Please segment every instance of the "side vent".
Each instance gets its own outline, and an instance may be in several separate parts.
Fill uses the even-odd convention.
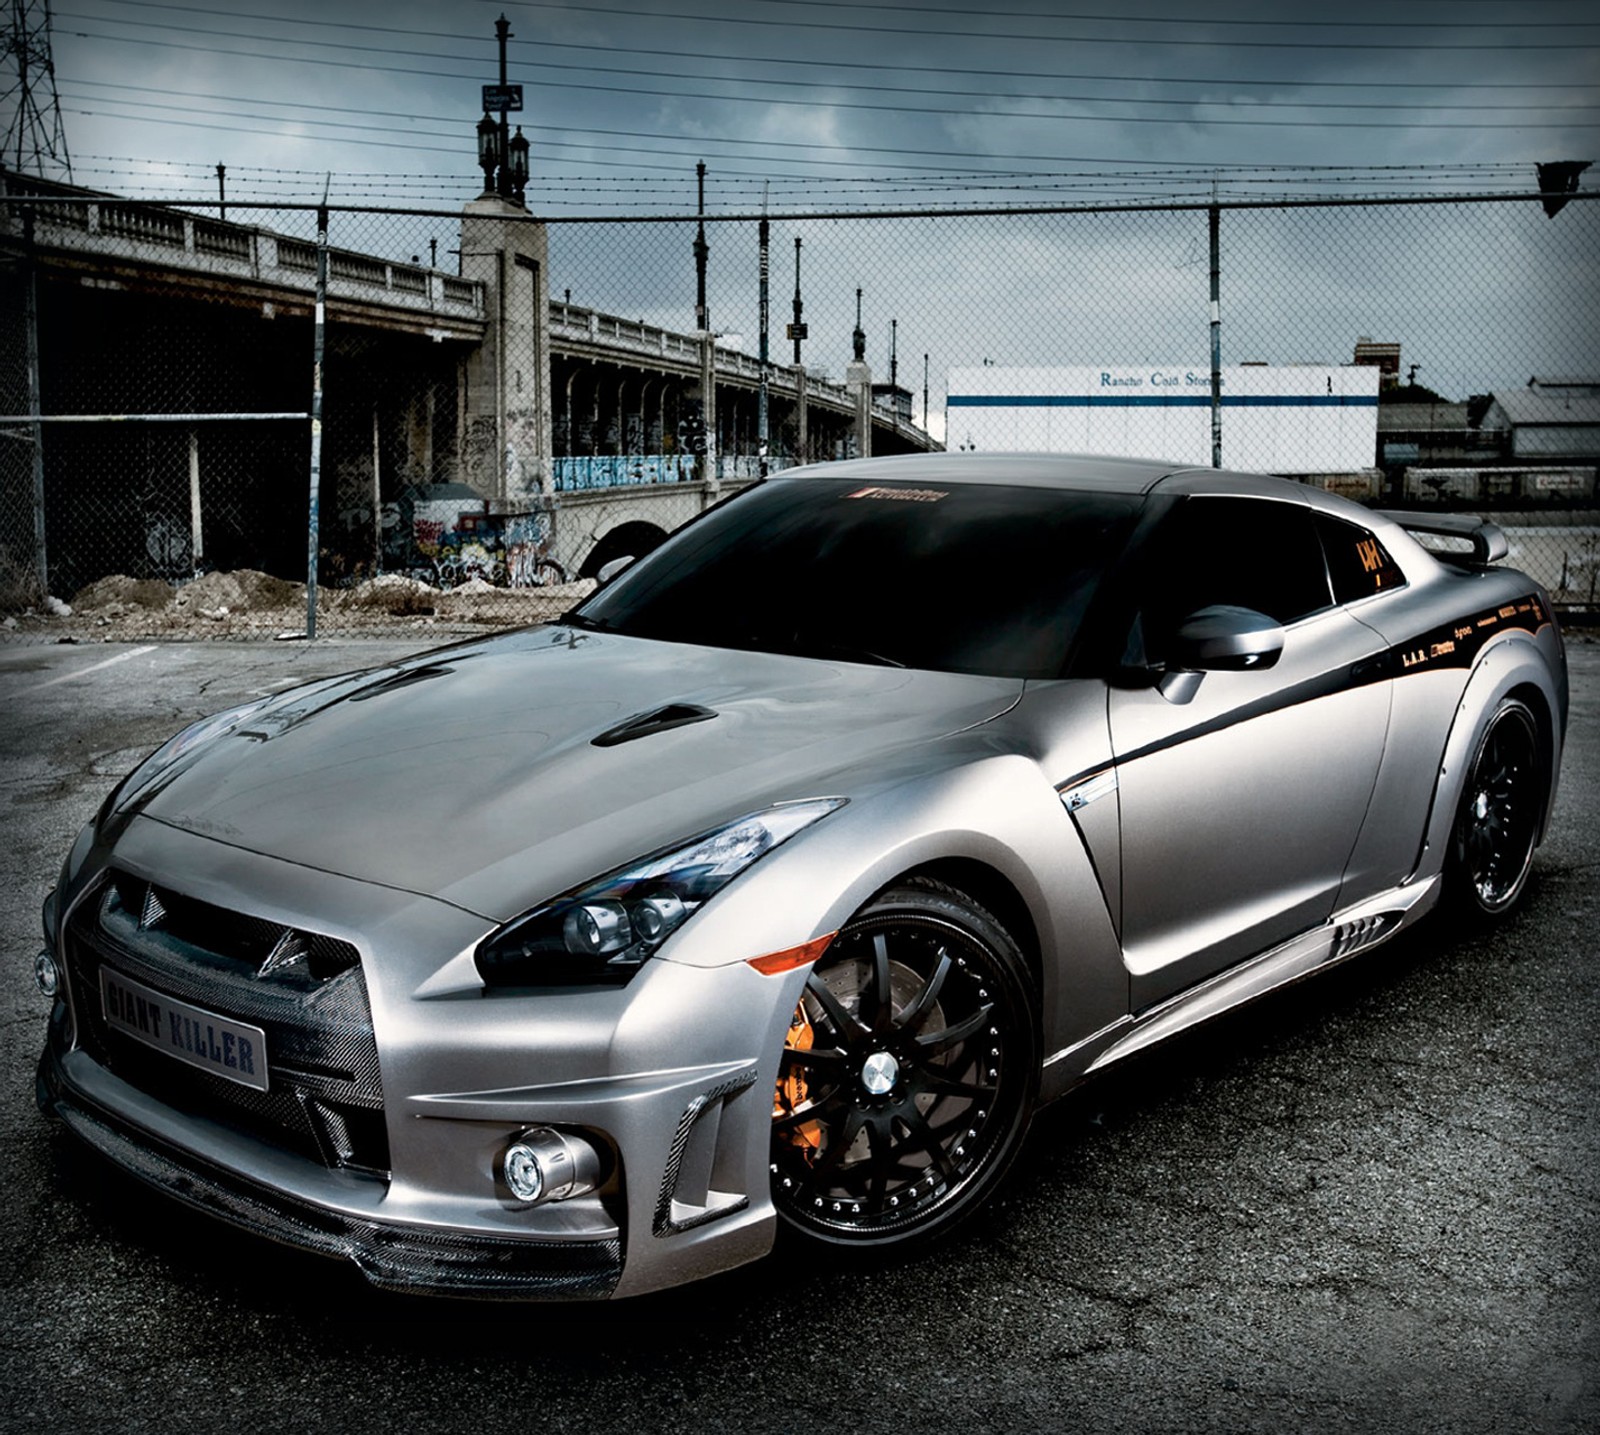
[[[1340,960],[1376,943],[1393,930],[1399,919],[1396,914],[1378,914],[1341,925],[1335,930],[1330,960]]]
[[[693,1099],[680,1119],[669,1153],[652,1227],[655,1237],[668,1237],[748,1208],[749,1195],[718,1188],[732,1183],[720,1168],[732,1164],[720,1141],[724,1105],[755,1084],[755,1071],[746,1071]]]

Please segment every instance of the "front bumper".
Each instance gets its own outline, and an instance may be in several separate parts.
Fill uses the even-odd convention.
[[[113,878],[94,860],[66,888],[51,942],[64,975],[37,1081],[41,1108],[114,1163],[174,1198],[261,1236],[353,1262],[376,1286],[519,1299],[578,1299],[630,1295],[681,1283],[760,1257],[770,1248],[776,1223],[768,1188],[771,1097],[785,1032],[806,973],[764,976],[742,962],[708,968],[656,958],[625,988],[484,994],[469,960],[483,920],[431,900],[261,858],[192,835],[137,822],[117,842],[116,867],[154,883],[159,872],[182,872],[186,898],[326,934],[356,948],[370,994],[370,1037],[377,1065],[380,1141],[357,1142],[353,1160],[322,1144],[278,1140],[249,1092],[241,1107],[190,1097],[184,1080],[156,1080],[150,1065],[171,1060],[109,1037],[94,973],[102,960],[135,980],[227,1018],[254,1020],[277,1046],[276,1010],[237,1010],[225,984],[203,991],[179,985],[188,970],[163,971],[169,937],[105,926],[96,905]],[[509,1198],[499,1165],[506,1145],[532,1126],[553,1126],[606,1152],[607,1176],[597,1192],[529,1208]],[[317,1109],[329,1096],[293,1066],[273,1072],[273,1091]],[[261,981],[230,978],[243,1003]]]

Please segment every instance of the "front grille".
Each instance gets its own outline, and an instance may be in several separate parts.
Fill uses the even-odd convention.
[[[349,943],[195,900],[173,889],[122,873],[112,873],[100,891],[79,905],[66,933],[68,973],[75,1001],[80,1046],[120,1078],[177,1110],[212,1120],[332,1167],[354,1167],[386,1174],[389,1162],[381,1080],[366,988],[357,952]],[[102,965],[178,1000],[259,1027],[267,1037],[269,1090],[257,1091],[173,1059],[108,1026],[101,1008],[99,978]]]

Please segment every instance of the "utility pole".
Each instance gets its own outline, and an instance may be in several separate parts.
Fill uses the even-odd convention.
[[[767,194],[764,186],[762,215],[758,229],[759,271],[759,352],[760,372],[758,402],[758,469],[760,477],[766,478],[768,470],[769,421],[769,253],[770,227],[766,212]]]
[[[14,63],[14,71],[0,78],[0,112],[11,116],[0,146],[0,155],[9,160],[16,171],[44,177],[62,177],[71,183],[72,169],[59,107],[51,49],[51,17],[49,0],[8,0],[9,21],[0,48],[0,55]]]
[[[929,353],[924,353],[924,369],[922,395],[923,399],[922,429],[927,432],[929,413]]]
[[[800,278],[801,270],[801,252],[802,240],[800,236],[796,236],[794,241],[795,253],[795,286],[792,305],[793,317],[788,336],[793,340],[793,362],[797,368],[802,364],[801,342],[807,336],[802,317],[803,313]]]
[[[890,387],[897,387],[897,319],[891,317]]]
[[[1223,451],[1222,422],[1221,329],[1220,302],[1220,209],[1214,198],[1208,210],[1210,314],[1212,468],[1221,468]]]
[[[706,165],[702,160],[696,167],[698,191],[698,227],[693,249],[696,265],[697,286],[696,293],[695,322],[697,331],[705,331],[709,328],[707,312],[706,287],[707,264],[709,252],[704,223],[705,207],[705,185]]]

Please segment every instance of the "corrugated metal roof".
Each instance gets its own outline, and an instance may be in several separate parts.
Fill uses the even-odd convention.
[[[1600,424],[1600,391],[1553,390],[1524,388],[1495,392],[1490,417],[1499,408],[1513,426],[1532,425],[1580,425],[1591,426]]]

